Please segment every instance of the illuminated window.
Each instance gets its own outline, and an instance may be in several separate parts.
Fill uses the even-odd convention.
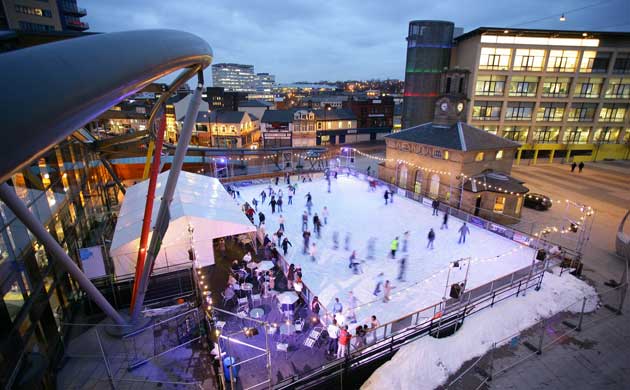
[[[594,120],[595,112],[598,104],[590,103],[572,103],[569,113],[568,121],[574,122],[585,121],[590,122]]]
[[[494,135],[497,135],[498,131],[498,126],[494,125],[482,125],[478,127],[478,128]]]
[[[508,102],[505,118],[507,120],[531,120],[534,107],[534,102]]]
[[[627,105],[623,104],[605,104],[601,109],[599,117],[599,121],[612,122],[623,122],[627,111]]]
[[[557,143],[560,130],[560,127],[539,127],[534,131],[533,136],[533,143]]]
[[[486,70],[508,70],[509,68],[512,50],[509,48],[499,48],[483,47],[481,50],[479,66],[479,69]]]
[[[482,152],[478,152],[475,157],[475,161],[480,162],[478,161],[483,161],[484,157],[484,153]]]
[[[502,96],[504,92],[506,76],[484,75],[477,76],[475,94],[479,96]]]
[[[347,127],[350,128],[351,126],[351,121],[348,121],[347,123]]]
[[[509,95],[512,96],[523,96],[532,97],[536,96],[537,87],[538,81],[538,77],[526,76],[516,76],[511,78],[510,82]]]
[[[582,55],[582,58],[580,63],[580,67],[579,71],[582,72],[588,73],[592,72],[593,67],[597,53],[598,52],[592,51],[584,51]]]
[[[327,129],[331,129],[332,125],[332,123],[330,122],[326,122],[326,127]]]
[[[473,119],[480,120],[500,120],[501,108],[502,102],[476,101],[473,107]]]
[[[535,49],[517,49],[515,53],[515,58],[514,63],[513,70],[518,71],[542,71],[544,67],[545,54],[545,50]]]
[[[536,119],[538,121],[545,121],[550,122],[562,121],[564,116],[565,108],[565,103],[542,102],[540,105],[537,112]]]
[[[549,61],[547,67],[547,71],[558,72],[571,72],[575,71],[577,61],[578,51],[574,50],[551,50],[549,56]]]
[[[600,94],[603,82],[603,78],[578,78],[575,89],[574,97],[585,98],[598,98]]]
[[[568,144],[586,144],[588,140],[589,135],[591,131],[591,127],[578,127],[576,128],[567,128],[564,133],[563,138],[563,143]]]
[[[554,77],[550,78],[543,78],[543,86],[542,97],[567,97],[569,89],[570,82],[570,78],[566,77]]]
[[[509,139],[518,142],[526,142],[528,137],[530,127],[524,126],[510,126],[504,128],[502,136],[507,139]]]
[[[338,122],[338,127],[339,129],[343,128],[343,122],[341,121]]]
[[[500,150],[496,152],[495,159],[497,160],[501,160],[503,157],[503,150]]]
[[[610,78],[605,93],[605,98],[615,98],[630,99],[630,78]]]
[[[449,153],[448,151],[444,151],[443,156],[445,160],[448,160],[449,158]]]
[[[496,196],[494,205],[493,210],[495,213],[499,213],[501,214],[504,212],[506,199],[505,196]]]
[[[603,128],[599,128],[595,131],[593,139],[594,143],[617,143],[618,138],[622,128],[614,127],[605,127]]]
[[[435,158],[441,159],[442,157],[442,151],[440,150],[434,150],[433,155],[434,159]]]

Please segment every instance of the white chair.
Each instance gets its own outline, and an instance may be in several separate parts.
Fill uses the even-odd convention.
[[[276,350],[279,352],[285,352],[285,360],[288,359],[288,348],[289,344],[287,343],[282,343],[278,342],[277,344],[276,342]]]
[[[241,311],[241,309],[248,313],[249,309],[249,302],[247,297],[242,297],[244,298],[238,298],[238,304],[237,311]]]
[[[255,307],[256,305],[256,303],[257,301],[261,303],[262,305],[262,301],[261,294],[253,294],[251,295],[252,303]]]

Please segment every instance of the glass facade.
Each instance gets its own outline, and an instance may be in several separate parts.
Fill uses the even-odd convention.
[[[3,299],[0,305],[0,325],[3,329],[0,353],[0,381],[4,384],[13,373],[21,359],[32,353],[44,354],[49,362],[54,362],[60,357],[61,345],[60,321],[70,319],[72,306],[78,303],[81,294],[73,280],[50,259],[46,250],[4,204],[0,202],[0,266],[2,270]],[[112,179],[95,156],[83,143],[68,139],[57,146],[22,171],[14,175],[8,183],[36,217],[77,263],[80,248],[102,244],[102,234],[112,229],[111,211],[118,203],[118,189],[112,184]]]

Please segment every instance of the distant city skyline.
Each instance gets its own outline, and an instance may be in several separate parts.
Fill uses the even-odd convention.
[[[109,0],[105,2],[94,0],[80,0],[79,5],[90,10],[84,20],[89,23],[91,32],[106,32],[158,28],[176,29],[191,32],[207,40],[214,50],[214,62],[248,64],[253,64],[257,70],[276,75],[276,83],[329,80],[404,79],[406,44],[405,40],[409,21],[419,19],[450,20],[467,31],[484,26],[602,31],[630,31],[630,2],[622,0],[594,1],[559,0],[552,3],[540,0],[528,1],[504,0],[489,6],[487,2],[478,0],[468,1],[447,0],[419,5],[416,1],[402,0],[374,3],[350,0],[340,2],[328,1],[313,3],[266,3],[251,1],[235,2],[224,0],[209,2],[190,0],[167,2]],[[561,23],[558,16],[564,12],[567,20]],[[210,79],[211,73],[209,68],[205,73]]]

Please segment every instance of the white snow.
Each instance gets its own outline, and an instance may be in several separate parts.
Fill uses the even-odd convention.
[[[445,383],[449,376],[456,372],[464,362],[482,355],[489,350],[495,341],[499,346],[508,343],[513,335],[533,325],[541,319],[562,311],[580,312],[583,296],[587,297],[586,311],[593,311],[597,306],[598,300],[596,291],[590,286],[567,273],[561,277],[551,273],[546,273],[540,291],[532,291],[525,296],[510,298],[467,318],[462,328],[452,336],[440,340],[427,336],[402,347],[392,359],[378,368],[360,389],[366,390],[387,389],[395,390],[418,389],[433,389]]]
[[[447,278],[448,263],[457,259],[473,257],[469,272],[467,288],[472,288],[531,264],[534,254],[532,249],[488,231],[469,224],[470,233],[465,244],[458,244],[461,221],[451,216],[448,222],[449,230],[440,230],[443,215],[433,216],[431,207],[397,195],[393,204],[385,205],[383,195],[385,187],[379,186],[375,192],[369,192],[367,182],[340,174],[337,180],[332,179],[331,193],[327,193],[327,182],[321,179],[299,184],[292,205],[288,205],[288,188],[281,178],[279,187],[273,186],[275,191],[282,188],[286,233],[293,246],[287,256],[287,262],[302,266],[304,283],[316,294],[327,308],[331,309],[335,297],[339,297],[346,309],[350,290],[358,299],[357,320],[363,322],[374,314],[382,324],[439,302],[444,294]],[[322,227],[322,237],[318,238],[313,231],[312,216],[309,216],[309,229],[312,233],[311,242],[317,242],[317,261],[311,262],[309,255],[302,253],[301,216],[305,209],[307,191],[313,196],[313,212],[321,215],[324,205],[329,209],[328,224]],[[373,293],[377,276],[381,271],[395,286],[391,301],[383,304],[382,295],[376,298]],[[268,197],[264,206],[258,205],[266,217],[266,231],[273,240],[273,233],[279,228],[279,211],[272,215]],[[410,231],[405,283],[397,281],[404,231]],[[260,203],[260,192],[270,185],[265,184],[240,187],[241,201],[251,202],[255,196]],[[362,274],[355,276],[348,267],[351,250],[356,250],[358,259],[363,259]],[[367,260],[367,242],[369,237],[376,237],[375,260]],[[395,259],[389,259],[390,243],[397,235],[400,241],[399,250]],[[426,249],[427,235],[430,228],[436,232],[435,249]],[[452,269],[450,283],[463,281],[465,272]],[[338,231],[340,248],[336,250],[332,249],[332,231]],[[350,251],[344,250],[344,237],[349,231],[351,235]]]

